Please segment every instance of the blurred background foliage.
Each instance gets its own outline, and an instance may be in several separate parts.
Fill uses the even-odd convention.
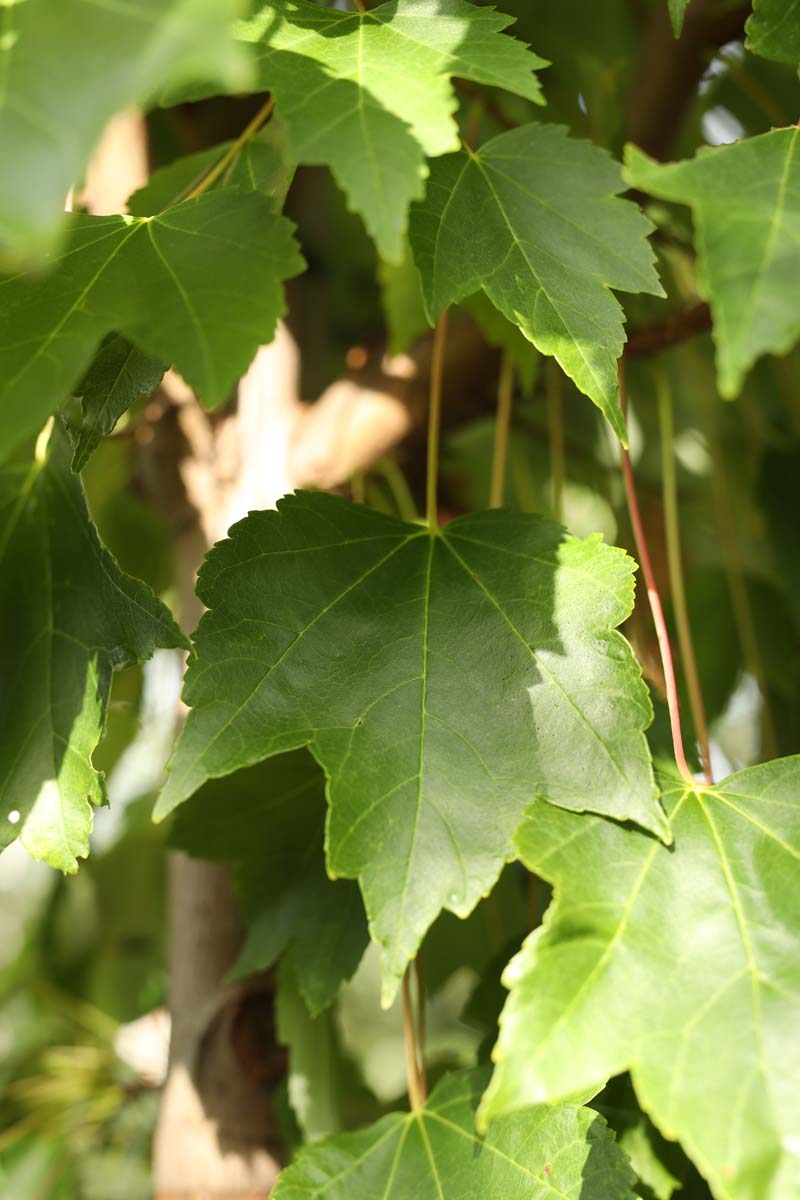
[[[149,811],[168,751],[181,665],[176,655],[160,651],[147,667],[117,674],[99,763],[108,775],[111,807],[97,812],[93,854],[75,877],[60,879],[13,844],[0,862],[0,1200],[142,1200],[149,1195],[151,1141],[167,1042],[164,865],[170,828],[150,824]],[[660,353],[631,357],[627,364],[632,457],[657,574],[668,598],[658,393],[670,403],[688,603],[718,774],[800,748],[800,353],[759,362],[737,402],[726,403],[716,394],[711,335],[705,331]],[[516,509],[553,514],[580,537],[595,531],[632,550],[615,442],[598,411],[478,298],[460,307],[452,323],[488,347],[490,369],[447,395],[440,498],[444,517],[487,505],[491,470],[496,376],[501,351],[514,362],[516,386],[505,501]],[[289,286],[290,322],[302,352],[302,393],[313,398],[357,361],[405,351],[428,336],[412,261],[390,268],[376,260],[375,250],[326,171],[301,167],[287,199],[310,269]],[[628,130],[627,103],[648,10],[660,0],[499,0],[519,20],[515,32],[554,64],[541,75],[548,107],[534,111],[520,98],[462,87],[459,119],[467,136],[478,141],[524,119],[560,122],[620,154]],[[377,960],[370,949],[333,1008],[312,1019],[287,965],[279,970],[278,1032],[291,1051],[281,1104],[287,1144],[369,1121],[402,1099],[406,1082],[398,1010],[380,1012]],[[527,881],[511,866],[494,892],[465,923],[444,914],[429,933],[421,955],[428,998],[428,1048],[433,1072],[486,1059],[503,996],[499,972],[548,898],[541,884],[530,913]],[[91,459],[84,476],[94,520],[121,565],[171,600],[175,590],[174,530],[146,498],[138,453],[153,418],[146,401],[134,407]],[[673,158],[796,120],[800,90],[793,69],[752,56],[736,41],[713,53],[669,151]],[[682,1154],[653,1131],[625,1078],[613,1081],[595,1102],[618,1131],[650,1197],[710,1195]],[[645,200],[668,301],[625,296],[629,329],[640,329],[699,302],[688,210]],[[154,167],[229,137],[242,127],[254,102],[219,100],[154,112],[148,122]],[[423,444],[416,434],[358,482],[368,504],[412,518],[423,491]],[[643,605],[626,626],[653,694],[656,716],[650,734],[655,755],[670,752],[654,633]]]

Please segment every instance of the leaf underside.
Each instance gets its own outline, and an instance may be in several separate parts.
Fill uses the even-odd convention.
[[[186,642],[165,607],[144,584],[124,574],[100,542],[88,516],[79,480],[70,472],[67,440],[56,430],[46,463],[0,471],[0,664],[3,686],[0,692],[0,847],[6,847],[18,834],[29,853],[68,873],[77,870],[77,858],[87,856],[92,806],[105,802],[103,782],[90,759],[103,731],[112,671],[148,659],[157,647],[178,647]]]
[[[167,365],[160,359],[147,355],[127,339],[118,334],[109,334],[103,341],[86,374],[76,389],[80,402],[80,415],[69,419],[68,432],[73,447],[72,470],[79,473],[103,438],[113,430],[118,420],[141,395],[149,395],[159,385]]]

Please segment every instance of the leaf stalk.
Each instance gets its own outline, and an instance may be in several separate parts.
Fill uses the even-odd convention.
[[[620,444],[621,466],[628,508],[639,560],[645,581],[648,598],[656,633],[665,681],[674,757],[680,773],[689,784],[693,784],[693,777],[687,763],[685,755],[674,664],[670,642],[659,591],[652,565],[638,501],[633,470],[628,449]],[[623,417],[627,416],[627,409],[623,363],[619,362],[619,389]]]
[[[435,530],[438,526],[438,503],[437,490],[444,364],[444,358],[449,312],[447,307],[439,317],[435,328],[431,367],[428,421],[426,506],[426,520],[429,527]]]
[[[512,358],[508,351],[504,351],[501,360],[497,398],[497,409],[489,504],[490,508],[502,507],[504,497],[513,395],[514,370]]]
[[[193,199],[207,191],[225,171],[236,158],[246,144],[261,128],[271,116],[275,106],[274,97],[270,96],[254,116],[242,132],[234,141],[225,153],[189,193],[186,200]]]
[[[404,1039],[409,1100],[412,1111],[417,1113],[424,1105],[426,1097],[424,1080],[420,1068],[420,1064],[417,1027],[415,1021],[411,984],[411,969],[409,968],[403,977],[402,990]]]

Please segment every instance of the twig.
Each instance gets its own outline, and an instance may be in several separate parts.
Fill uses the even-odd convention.
[[[640,563],[645,581],[648,598],[656,632],[664,675],[675,761],[682,776],[691,784],[692,778],[685,756],[674,665],[668,633],[659,591],[652,566],[638,502],[633,471],[628,450],[620,445],[622,471],[629,513]],[[627,410],[623,363],[620,359],[619,370],[620,399],[624,415]]]
[[[685,341],[710,329],[712,324],[712,315],[707,303],[701,302],[691,307],[657,322],[632,330],[625,347],[625,356],[629,358],[653,354]]]

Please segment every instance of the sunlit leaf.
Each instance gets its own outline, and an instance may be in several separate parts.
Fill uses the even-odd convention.
[[[553,355],[579,388],[599,406],[620,438],[626,438],[619,402],[616,361],[624,348],[624,315],[610,288],[662,295],[646,236],[652,227],[633,204],[616,196],[624,187],[618,166],[597,146],[568,138],[563,127],[529,124],[495,138],[475,152],[467,149],[433,162],[425,201],[412,210],[411,239],[431,319],[447,306],[482,288],[493,303],[544,354]]]
[[[629,1068],[642,1106],[667,1137],[677,1138],[724,1200],[788,1200],[800,1187],[800,1043],[793,1033],[800,1023],[800,758],[788,758],[738,772],[716,787],[670,785],[666,793],[675,843],[668,848],[632,829],[611,822],[573,816],[537,802],[517,837],[524,863],[553,883],[556,898],[542,928],[531,935],[506,972],[511,992],[501,1022],[496,1072],[482,1111],[486,1119],[530,1103],[555,1102]]]

